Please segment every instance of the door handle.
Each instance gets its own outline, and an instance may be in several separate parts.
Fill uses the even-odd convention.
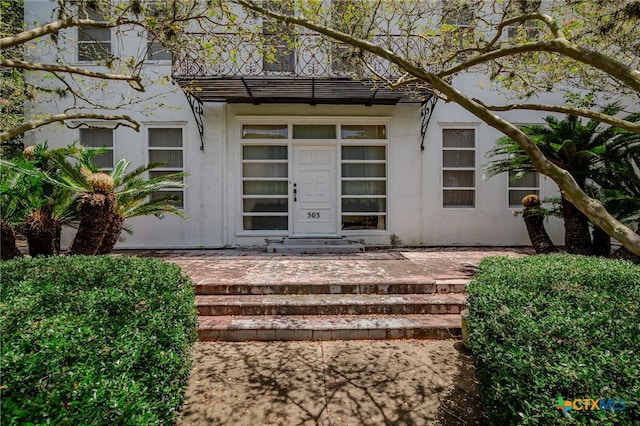
[[[297,202],[297,185],[295,182],[293,185],[293,194],[294,202]]]

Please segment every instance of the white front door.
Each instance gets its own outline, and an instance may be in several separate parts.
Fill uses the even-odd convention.
[[[328,235],[337,235],[338,231],[337,196],[337,146],[299,146],[293,145],[293,152],[293,234],[297,236]]]

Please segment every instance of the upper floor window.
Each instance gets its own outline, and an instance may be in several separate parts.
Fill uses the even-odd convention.
[[[263,68],[264,72],[283,73],[291,73],[295,71],[296,63],[295,50],[291,41],[292,33],[290,27],[286,24],[276,20],[264,17],[262,32],[264,37]],[[268,8],[276,12],[287,14],[293,13],[293,4],[292,0],[279,0],[264,3]]]
[[[475,17],[473,3],[466,0],[442,0],[442,9],[441,32],[442,41],[444,46],[452,50],[461,50],[466,48],[473,42],[475,37],[474,18]],[[462,53],[456,57],[459,60],[464,60],[465,56]]]
[[[330,6],[331,22],[334,29],[359,37],[366,38],[365,20],[361,18],[367,15],[365,0],[331,0]],[[330,51],[331,59],[331,71],[334,73],[346,73],[355,71],[358,66],[359,61],[357,49],[343,43],[335,42],[332,46]]]
[[[164,46],[154,38],[153,34],[147,34],[147,59],[154,61],[171,61],[172,58],[171,51]]]
[[[147,59],[154,61],[170,61],[172,58],[171,51],[164,46],[158,39],[156,35],[151,32],[147,32]],[[154,17],[160,19],[162,3],[153,1],[148,3],[148,12]]]
[[[509,26],[506,28],[507,36],[508,40],[518,40],[518,39],[527,41],[536,39],[539,35],[539,31],[536,25],[535,21],[526,21],[520,25],[513,26]]]
[[[114,154],[113,131],[112,129],[84,128],[79,130],[79,142],[81,146],[92,148],[99,148],[107,151],[92,158],[93,160],[94,164],[101,169],[111,170],[114,165]]]
[[[108,59],[112,54],[111,29],[90,25],[82,25],[78,27],[78,62],[94,62]],[[98,22],[102,22],[105,20],[100,15],[94,12],[89,12],[88,17]]]

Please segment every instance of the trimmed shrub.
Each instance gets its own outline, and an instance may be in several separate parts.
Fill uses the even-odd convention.
[[[39,424],[169,424],[175,422],[191,367],[190,349],[195,337],[196,315],[192,282],[177,266],[153,259],[102,256],[94,257],[70,256],[14,260],[0,263],[2,281],[0,315],[0,331],[2,346],[2,423],[8,425]]]
[[[599,258],[565,255],[540,255],[515,260],[504,258],[487,258],[480,264],[480,272],[468,288],[470,311],[470,345],[473,352],[483,400],[491,423],[512,425],[613,424],[625,425],[640,424],[640,268],[630,263]],[[604,398],[597,405],[604,408],[610,403],[620,410],[594,409],[593,404],[575,400]],[[567,416],[555,406],[567,400],[575,404]]]

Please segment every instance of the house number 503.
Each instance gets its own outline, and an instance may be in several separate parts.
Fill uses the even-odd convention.
[[[320,217],[320,212],[308,212],[307,214],[307,218],[310,219],[319,219]]]

